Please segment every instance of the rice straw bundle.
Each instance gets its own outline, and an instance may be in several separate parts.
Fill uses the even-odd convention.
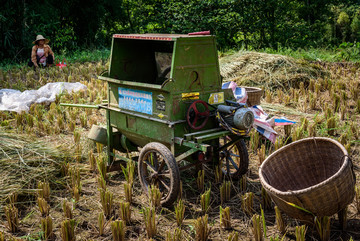
[[[284,88],[297,87],[300,82],[310,82],[310,79],[315,79],[326,74],[323,70],[312,64],[301,62],[290,57],[276,54],[271,54],[247,51],[239,51],[237,53],[227,56],[221,58],[219,62],[220,64],[220,71],[225,81],[235,81],[240,86],[260,86],[271,89],[280,87]]]
[[[2,178],[0,180],[0,205],[3,205],[8,195],[15,192],[19,194],[27,194],[31,193],[36,194],[37,182],[44,179],[53,180],[52,176],[59,175],[61,160],[65,158],[64,153],[54,147],[48,146],[48,143],[38,141],[34,141],[31,137],[22,135],[15,133],[8,133],[0,128],[0,166]]]

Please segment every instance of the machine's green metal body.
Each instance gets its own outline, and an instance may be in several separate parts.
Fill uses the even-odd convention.
[[[143,146],[150,142],[160,142],[167,146],[177,159],[184,159],[197,151],[208,152],[214,145],[218,145],[218,138],[230,134],[227,130],[220,129],[214,116],[211,116],[205,127],[199,131],[191,130],[186,121],[186,112],[193,101],[200,99],[215,106],[224,103],[224,100],[235,100],[230,89],[221,89],[222,80],[220,74],[216,45],[214,36],[192,36],[184,35],[144,34],[142,35],[114,35],[112,41],[111,57],[109,70],[107,74],[98,78],[108,83],[108,103],[101,106],[107,111],[107,132],[110,160],[114,155],[111,150],[116,149],[124,150],[127,146],[125,142],[130,143],[134,146]],[[165,76],[161,76],[161,72],[170,67],[170,72]],[[121,147],[115,145],[115,143],[123,143]]]
[[[222,83],[219,68],[215,37],[210,35],[192,36],[184,35],[146,34],[120,35],[113,35],[109,70],[98,78],[107,83],[108,97],[104,104],[96,106],[89,105],[61,104],[65,106],[106,109],[107,128],[100,127],[93,125],[87,137],[99,143],[107,145],[109,169],[116,170],[120,167],[118,161],[137,160],[140,183],[146,193],[152,184],[157,184],[163,193],[162,204],[167,206],[171,205],[177,197],[180,187],[180,171],[205,162],[212,161],[221,168],[222,172],[232,178],[245,174],[248,169],[248,155],[244,139],[249,130],[236,130],[225,123],[220,115],[220,110],[236,103],[231,89],[222,89]],[[128,152],[139,151],[138,147],[143,147],[137,157]],[[118,155],[115,150],[128,154]],[[234,112],[229,118],[236,118]]]

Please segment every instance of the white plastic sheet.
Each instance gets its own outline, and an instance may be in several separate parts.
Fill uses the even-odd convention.
[[[54,83],[49,83],[43,86],[37,90],[28,90],[21,92],[17,90],[9,89],[0,89],[0,111],[8,111],[21,112],[23,111],[28,112],[32,103],[44,103],[48,104],[55,101],[57,95],[63,93],[65,90],[69,93],[87,89],[87,87],[79,82],[75,83],[59,82]]]

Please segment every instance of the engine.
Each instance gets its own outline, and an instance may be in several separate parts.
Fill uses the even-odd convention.
[[[245,130],[250,129],[254,121],[254,115],[252,111],[250,109],[243,106],[237,106],[219,105],[217,109],[220,115],[220,116],[225,123],[230,126],[240,130]]]

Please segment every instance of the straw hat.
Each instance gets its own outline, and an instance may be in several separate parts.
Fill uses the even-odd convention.
[[[50,41],[49,40],[45,38],[41,35],[37,35],[36,38],[36,40],[31,43],[36,44],[37,42],[37,41],[41,40],[45,40],[45,44],[46,44]]]

